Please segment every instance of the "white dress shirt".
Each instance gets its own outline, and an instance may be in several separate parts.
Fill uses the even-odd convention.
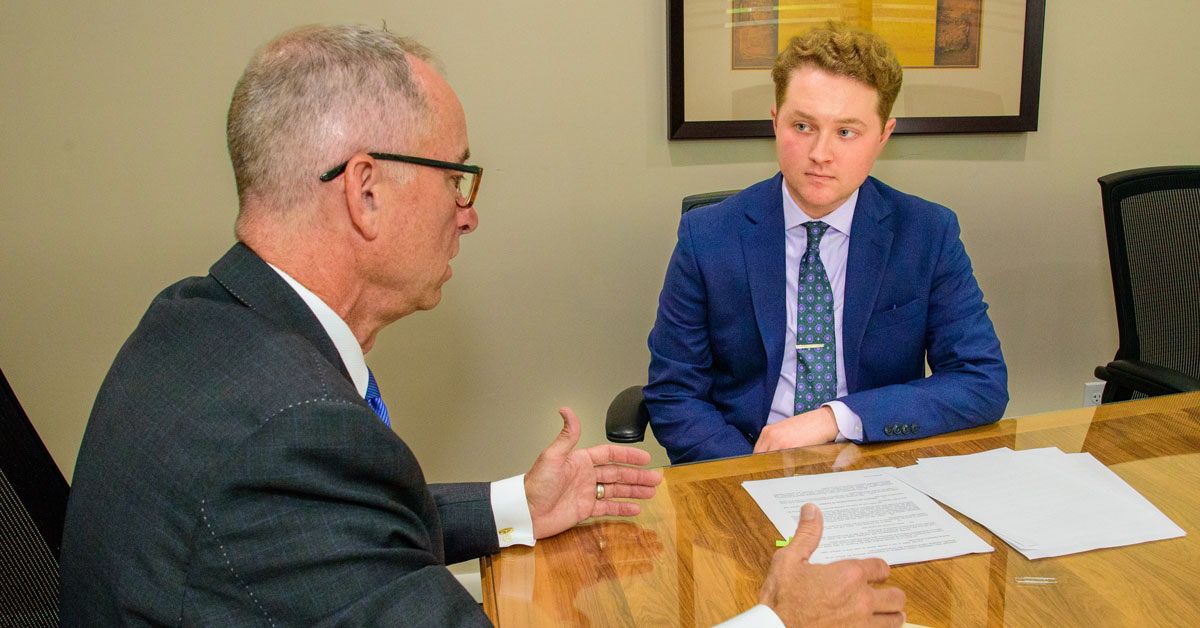
[[[293,288],[314,314],[334,344],[360,396],[365,397],[368,384],[368,370],[361,347],[350,328],[331,307],[315,294],[277,267],[267,264]],[[525,545],[535,545],[535,540],[523,482],[523,474],[511,478],[491,483],[490,496],[500,548],[516,544]]]
[[[797,297],[800,261],[807,248],[807,230],[800,225],[813,220],[793,200],[784,181],[782,192],[785,223],[786,271],[785,302],[787,306],[787,322],[785,331],[784,354],[777,386],[767,423],[771,424],[795,416],[796,358]],[[820,220],[829,225],[820,242],[820,257],[830,283],[834,304],[834,323],[836,350],[837,399],[848,395],[845,373],[842,330],[846,270],[851,226],[859,193],[857,189],[843,204]],[[862,419],[839,400],[823,404],[833,411],[839,429],[838,440],[862,441]]]

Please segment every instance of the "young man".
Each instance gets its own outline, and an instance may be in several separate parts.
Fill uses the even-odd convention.
[[[874,33],[822,27],[794,39],[778,57],[773,72],[777,102],[772,111],[780,173],[714,206],[688,212],[681,221],[649,343],[651,362],[644,394],[654,433],[676,463],[810,445],[841,439],[863,442],[920,437],[988,423],[999,419],[1007,403],[1006,371],[998,342],[961,241],[956,217],[949,209],[897,191],[868,175],[896,125],[889,113],[901,86],[902,70],[889,46]]]

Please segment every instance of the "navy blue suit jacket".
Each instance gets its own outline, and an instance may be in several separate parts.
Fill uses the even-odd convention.
[[[999,420],[1008,401],[1007,374],[997,338],[960,237],[956,216],[949,209],[898,191],[870,177],[861,187],[851,229],[845,281],[842,342],[848,395],[839,399],[862,418],[864,442],[934,435]],[[767,420],[785,352],[785,232],[780,173],[722,202],[685,213],[679,224],[678,239],[661,292],[656,323],[648,339],[651,361],[644,395],[654,433],[675,463],[749,454]],[[924,376],[926,359],[933,375]]]
[[[60,611],[63,626],[491,626],[478,606],[444,565],[498,551],[488,484],[427,485],[414,454],[374,413],[357,392],[331,340],[302,299],[250,249],[238,243],[203,277],[183,280],[159,294],[115,360],[98,394],[75,469],[62,546]]]

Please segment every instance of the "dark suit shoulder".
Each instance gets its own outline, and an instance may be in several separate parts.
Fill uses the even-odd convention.
[[[271,317],[244,305],[209,277],[187,279],[164,290],[153,302],[114,364],[114,370],[125,363],[151,365],[161,379],[164,392],[187,397],[205,392],[220,393],[204,399],[205,403],[237,407],[244,413],[265,417],[292,403],[315,398],[360,400],[349,379],[302,334],[294,329],[277,324]],[[207,387],[207,391],[195,389],[200,383]]]
[[[268,421],[288,409],[316,402],[366,407],[346,375],[299,332],[280,326],[232,297],[210,277],[186,279],[160,292],[116,357],[99,392],[86,431],[77,466],[79,481],[102,480],[108,466],[121,463],[142,473],[165,474],[162,481],[184,492],[188,481],[204,471],[218,452],[231,451]]]

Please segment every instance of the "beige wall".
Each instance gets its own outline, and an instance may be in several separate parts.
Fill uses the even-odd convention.
[[[440,53],[468,114],[473,155],[488,169],[479,200],[480,230],[465,239],[441,307],[400,322],[383,333],[368,359],[380,379],[398,431],[411,444],[432,480],[486,479],[522,472],[558,429],[555,408],[570,403],[582,414],[587,444],[603,442],[603,413],[613,393],[645,378],[646,342],[678,216],[678,199],[688,193],[744,186],[775,173],[773,145],[766,141],[670,143],[665,139],[665,4],[646,0],[580,3],[551,0],[436,2],[354,0],[346,2],[3,2],[0,24],[0,364],[68,478],[93,398],[112,358],[156,292],[183,275],[200,274],[231,244],[236,201],[222,133],[228,96],[252,48],[288,26],[313,21],[362,21],[413,35]],[[895,138],[874,170],[880,179],[956,209],[1011,370],[1010,416],[1078,406],[1091,370],[1115,351],[1115,327],[1096,176],[1130,167],[1200,162],[1199,86],[1192,66],[1200,54],[1195,31],[1200,9],[1194,0],[1049,2],[1039,132],[1027,134]],[[666,462],[660,447],[649,444],[657,462]]]

